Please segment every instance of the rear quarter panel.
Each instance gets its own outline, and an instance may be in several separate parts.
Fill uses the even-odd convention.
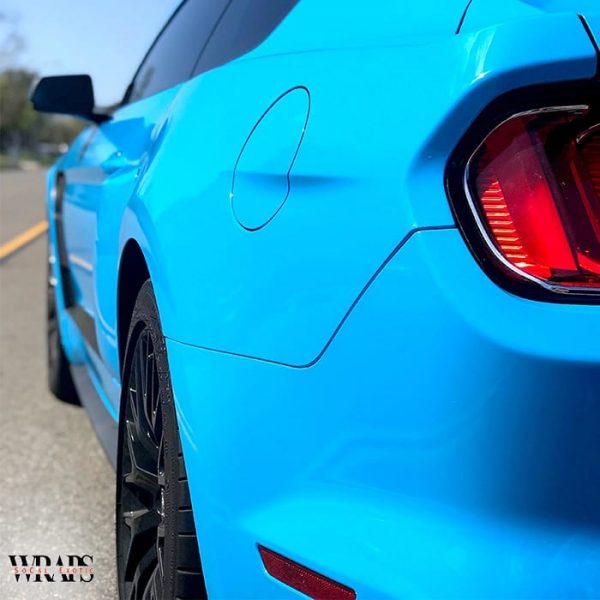
[[[444,189],[444,167],[452,147],[485,104],[502,92],[526,84],[591,77],[597,68],[594,48],[576,14],[560,14],[515,21],[460,35],[447,31],[416,37],[405,32],[385,37],[385,46],[324,48],[302,52],[293,46],[284,28],[301,30],[308,21],[319,22],[315,3],[300,4],[266,43],[243,58],[198,77],[182,87],[170,107],[161,141],[142,176],[120,234],[122,246],[129,237],[142,236],[156,271],[152,273],[166,336],[181,342],[295,366],[309,365],[318,358],[374,273],[412,231],[421,228],[454,226]],[[311,109],[303,141],[290,174],[290,192],[284,207],[266,227],[255,232],[245,231],[234,218],[230,197],[233,168],[250,131],[270,104],[284,92],[300,85],[310,92]],[[259,167],[252,174],[257,204],[277,173]]]

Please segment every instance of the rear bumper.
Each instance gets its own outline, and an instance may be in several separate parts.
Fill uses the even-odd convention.
[[[257,542],[356,589],[358,597],[498,597],[599,597],[600,583],[600,308],[533,302],[507,294],[482,274],[456,230],[417,232],[383,270],[352,313],[322,359],[310,368],[291,368],[199,349],[168,340],[168,351],[208,591],[215,597],[282,598],[287,590],[263,572],[256,547]]]

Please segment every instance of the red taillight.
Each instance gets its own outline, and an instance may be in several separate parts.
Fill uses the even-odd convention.
[[[592,290],[600,287],[600,131],[593,123],[589,106],[573,106],[532,111],[519,114],[505,121],[489,134],[468,162],[467,181],[472,210],[485,240],[495,256],[515,277],[531,280],[555,291]]]
[[[258,547],[266,571],[273,577],[311,598],[318,600],[352,600],[356,599],[356,593],[352,589],[315,572],[260,545]]]

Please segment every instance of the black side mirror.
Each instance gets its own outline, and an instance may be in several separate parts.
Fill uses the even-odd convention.
[[[34,109],[40,112],[57,113],[80,117],[98,123],[108,120],[110,116],[94,112],[94,97],[92,81],[89,75],[66,75],[64,76],[54,76],[42,78],[35,87],[30,98]]]

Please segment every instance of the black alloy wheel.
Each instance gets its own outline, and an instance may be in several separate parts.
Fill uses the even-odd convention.
[[[151,284],[146,282],[138,295],[131,324],[124,371],[120,427],[117,492],[117,557],[120,597],[127,600],[155,600],[206,597],[187,480],[173,402],[165,346]]]

